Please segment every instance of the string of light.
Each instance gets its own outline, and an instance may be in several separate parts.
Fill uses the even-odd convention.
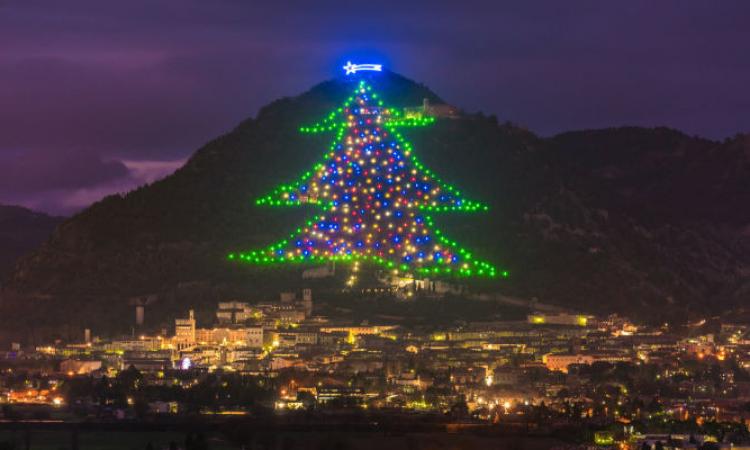
[[[487,206],[464,198],[460,191],[440,179],[413,155],[412,145],[398,132],[398,128],[425,126],[436,121],[433,117],[407,118],[397,109],[387,107],[367,83],[361,81],[351,97],[317,124],[299,129],[304,133],[334,132],[335,138],[322,160],[293,183],[281,186],[255,202],[259,205],[284,206],[314,204],[324,212],[295,230],[288,238],[261,250],[229,254],[229,259],[258,264],[292,262],[354,261],[357,268],[360,261],[375,263],[392,270],[394,274],[411,273],[424,275],[509,276],[507,271],[499,272],[494,266],[475,257],[434,227],[433,218],[427,213],[451,211],[487,211]]]

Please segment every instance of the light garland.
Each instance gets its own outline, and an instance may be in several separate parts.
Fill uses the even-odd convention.
[[[425,126],[434,122],[435,118],[405,118],[398,110],[386,107],[369,85],[361,80],[352,96],[317,124],[299,129],[304,133],[335,132],[335,138],[324,158],[294,183],[282,186],[256,201],[257,205],[286,206],[312,204],[322,209],[324,213],[310,220],[285,239],[262,250],[230,254],[227,258],[257,264],[299,262],[352,261],[358,269],[360,260],[379,264],[397,273],[415,273],[424,276],[446,275],[508,277],[508,271],[498,272],[492,265],[474,258],[472,254],[444,236],[434,225],[429,212],[462,211],[487,211],[487,206],[465,199],[459,191],[443,181],[423,165],[412,153],[412,146],[396,129],[403,127]],[[351,284],[357,281],[354,274]]]

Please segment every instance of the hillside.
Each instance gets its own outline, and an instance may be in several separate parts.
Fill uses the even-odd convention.
[[[62,222],[62,218],[54,217],[17,206],[0,205],[0,274],[4,274],[11,270],[14,264],[19,257],[35,249],[48,239],[55,227]]]
[[[405,131],[425,165],[470,196],[492,205],[489,213],[436,215],[435,220],[447,235],[512,273],[511,278],[473,287],[597,312],[615,310],[662,320],[698,314],[717,304],[730,309],[750,294],[750,209],[750,138],[741,136],[722,143],[690,137],[673,130],[629,128],[574,132],[544,139],[510,124],[498,124],[494,117],[470,114],[459,120],[439,120],[434,126]],[[298,134],[297,127],[315,122],[348,95],[352,84],[339,80],[322,83],[302,95],[275,101],[228,133],[203,146],[175,175],[122,196],[110,196],[63,223],[43,246],[20,261],[7,279],[0,307],[0,325],[10,334],[22,330],[27,337],[74,332],[85,326],[106,330],[123,329],[130,314],[127,298],[156,292],[160,299],[149,314],[164,317],[192,306],[208,309],[224,296],[264,296],[289,283],[299,285],[301,267],[257,268],[231,264],[224,256],[230,251],[253,249],[288,233],[314,210],[255,207],[254,199],[311,167],[327,146],[330,137]],[[438,103],[439,98],[425,87],[394,74],[383,74],[370,81],[390,105],[418,105],[425,96]]]

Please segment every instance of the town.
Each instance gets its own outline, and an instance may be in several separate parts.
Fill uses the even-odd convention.
[[[525,318],[466,322],[448,327],[403,324],[398,318],[359,321],[319,314],[313,291],[283,292],[274,301],[230,300],[217,302],[213,316],[204,318],[210,325],[203,328],[192,309],[174,320],[174,327],[155,333],[141,332],[146,307],[137,304],[132,334],[119,339],[103,339],[86,330],[78,342],[58,342],[27,349],[18,344],[1,354],[0,397],[2,419],[93,419],[107,421],[160,420],[194,415],[213,418],[267,414],[292,420],[301,414],[325,417],[353,414],[380,414],[454,426],[481,426],[543,434],[572,429],[579,445],[626,448],[745,448],[750,440],[750,329],[744,322],[730,323],[705,320],[679,327],[668,324],[644,326],[617,315],[600,317],[563,311],[530,311]]]

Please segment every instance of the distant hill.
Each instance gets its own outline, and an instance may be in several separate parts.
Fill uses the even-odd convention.
[[[454,120],[439,120],[433,126],[404,132],[425,165],[472,198],[491,204],[489,213],[435,215],[435,222],[452,238],[511,272],[510,279],[472,285],[474,289],[488,290],[594,312],[620,311],[654,320],[675,320],[719,308],[726,309],[743,304],[750,292],[750,138],[742,135],[722,143],[688,136],[671,129],[622,128],[573,132],[545,139],[523,129],[478,113]],[[285,286],[300,285],[300,268],[255,268],[227,262],[226,252],[256,248],[288,233],[315,210],[255,207],[254,199],[312,167],[327,147],[332,137],[300,134],[297,127],[316,121],[348,95],[354,86],[342,79],[319,84],[300,96],[275,101],[225,135],[203,146],[172,176],[124,195],[110,196],[63,223],[43,246],[20,260],[6,280],[0,312],[0,329],[22,331],[29,337],[76,331],[85,326],[108,330],[125,327],[131,314],[128,297],[156,292],[160,300],[149,310],[152,317],[166,317],[191,307],[210,309],[219,298],[270,295]],[[430,89],[394,74],[381,74],[370,81],[390,105],[417,106],[425,97],[436,103],[442,101]]]
[[[63,218],[50,216],[42,213],[35,212],[19,206],[0,205],[0,274],[5,274],[11,269],[19,257],[37,248],[50,237],[54,228],[62,222]]]

